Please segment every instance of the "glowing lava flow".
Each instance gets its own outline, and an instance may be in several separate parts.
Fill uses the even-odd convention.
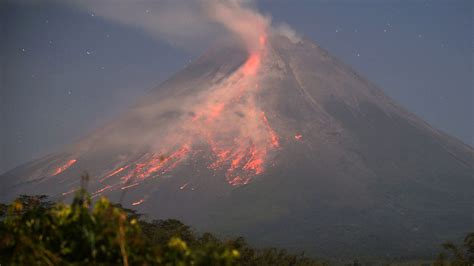
[[[147,178],[155,174],[158,175],[163,174],[170,171],[176,167],[179,162],[184,159],[185,155],[191,150],[187,145],[182,145],[182,147],[174,152],[170,155],[166,156],[155,154],[147,155],[142,162],[136,164],[134,169],[130,171],[127,175],[121,178],[123,182],[128,182],[132,178],[142,181]]]
[[[57,168],[52,175],[53,176],[54,176],[58,175],[66,170],[77,162],[77,160],[76,159],[72,159],[68,161],[63,165]]]
[[[210,147],[215,159],[209,166],[214,172],[224,168],[228,183],[233,186],[247,184],[253,176],[263,173],[269,151],[279,148],[279,138],[270,125],[264,112],[260,110],[255,101],[255,94],[259,87],[257,74],[261,66],[262,57],[265,51],[266,38],[263,34],[259,39],[260,49],[250,53],[246,61],[233,77],[229,78],[231,86],[222,86],[208,96],[207,100],[198,111],[198,115],[191,120],[196,124],[194,128],[198,135],[202,136]],[[238,114],[242,118],[234,124],[230,125],[226,124],[234,114]],[[220,92],[225,89],[224,93]]]
[[[145,200],[143,199],[141,199],[137,201],[132,203],[133,206],[139,205],[143,203]]]
[[[117,182],[112,185],[103,187],[98,193],[108,190],[133,188],[148,178],[159,177],[174,169],[185,160],[199,156],[195,161],[208,160],[208,168],[215,172],[221,172],[225,174],[226,181],[232,186],[236,186],[248,184],[252,178],[263,173],[271,152],[280,147],[278,136],[271,126],[265,113],[258,105],[256,96],[261,88],[258,75],[265,52],[267,38],[263,35],[259,38],[260,48],[250,52],[247,59],[242,66],[225,80],[211,88],[190,107],[194,116],[183,117],[172,130],[173,134],[169,134],[160,140],[160,146],[156,147],[159,152],[147,152],[136,158],[124,160],[121,165],[103,176],[100,182]],[[187,187],[187,183],[178,188],[182,190]],[[134,205],[142,203],[138,201]]]
[[[259,67],[261,62],[260,63],[261,58],[259,57],[262,56],[258,53],[253,53],[255,54],[251,54],[244,65],[242,69],[244,75],[248,76],[249,75],[255,75]]]
[[[105,176],[105,177],[100,180],[102,182],[108,178],[118,174],[120,173],[129,167],[130,166],[124,166],[126,167],[121,167],[109,174]]]
[[[264,112],[262,112],[262,114],[263,120],[268,131],[271,137],[271,143],[274,148],[278,148],[279,146],[279,141],[278,137],[274,131],[271,127],[266,116]]]

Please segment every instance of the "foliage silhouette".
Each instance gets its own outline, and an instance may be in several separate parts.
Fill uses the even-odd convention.
[[[124,208],[119,204],[114,204],[104,197],[92,203],[89,195],[83,187],[76,192],[71,204],[53,202],[46,195],[32,196],[22,195],[9,205],[0,204],[0,265],[81,265],[85,264],[104,265],[253,265],[326,265],[326,263],[306,257],[304,253],[298,254],[290,254],[285,250],[272,248],[256,249],[252,247],[241,237],[225,240],[221,240],[210,233],[198,234],[188,226],[175,219],[146,221],[136,210]],[[474,265],[474,232],[465,237],[462,247],[448,242],[441,245],[450,255],[441,253],[432,265],[439,266],[459,266]],[[88,177],[83,177],[84,188]],[[356,260],[352,265],[360,265]]]
[[[290,255],[285,250],[269,249],[258,250],[250,247],[243,238],[222,241],[208,232],[199,236],[188,226],[175,219],[148,221],[141,219],[141,215],[130,209],[123,208],[118,204],[114,204],[104,197],[92,203],[89,194],[82,187],[76,194],[71,204],[51,202],[47,196],[21,196],[9,205],[0,204],[0,264],[13,265],[62,265],[66,264],[121,265],[323,265],[302,255]],[[87,176],[82,178],[84,188],[88,178]]]
[[[446,265],[455,266],[469,266],[474,265],[474,232],[468,234],[464,239],[464,242],[462,246],[456,246],[454,243],[450,242],[443,243],[442,246],[447,252],[449,250],[450,256],[445,255],[447,254],[441,253],[439,254],[437,259],[433,265],[436,266],[442,266]]]

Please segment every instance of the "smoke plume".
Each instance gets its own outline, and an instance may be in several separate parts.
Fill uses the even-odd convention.
[[[221,39],[232,36],[237,38],[250,52],[258,47],[259,36],[268,29],[271,23],[271,18],[258,12],[252,1],[238,0],[208,0],[182,1],[162,0],[158,1],[146,0],[139,1],[123,0],[86,0],[82,1],[71,1],[70,4],[82,8],[94,16],[100,16],[115,22],[136,28],[159,40],[167,42],[185,49],[192,49],[196,46],[209,45],[209,40]]]

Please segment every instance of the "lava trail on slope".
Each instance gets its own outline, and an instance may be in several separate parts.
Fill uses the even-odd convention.
[[[206,157],[208,162],[206,167],[216,174],[222,174],[230,186],[238,186],[248,184],[254,177],[262,174],[269,165],[268,161],[274,153],[280,148],[279,137],[269,122],[265,113],[257,103],[256,94],[262,89],[261,78],[261,67],[267,51],[266,35],[262,34],[259,39],[259,47],[248,52],[247,58],[243,64],[225,79],[215,84],[196,100],[191,107],[191,115],[180,117],[178,122],[174,123],[172,133],[165,136],[150,150],[140,154],[126,157],[115,163],[113,168],[102,174],[99,181],[103,185],[93,194],[96,196],[109,191],[125,189],[135,186],[148,179],[162,176],[172,171],[187,161],[199,158]],[[53,176],[65,171],[71,165],[81,159],[81,154],[77,154],[75,158],[60,166]]]

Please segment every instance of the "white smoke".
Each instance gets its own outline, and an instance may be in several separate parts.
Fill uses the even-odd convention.
[[[288,38],[291,42],[296,43],[300,42],[301,40],[301,38],[297,32],[288,25],[284,23],[281,23],[273,28],[274,32],[275,32]]]
[[[257,50],[260,45],[259,40],[261,36],[265,35],[271,22],[270,18],[264,16],[250,6],[250,2],[246,2],[241,0],[229,0],[225,1],[219,0],[213,0],[209,1],[205,1],[205,9],[210,18],[221,24],[231,32],[240,38],[244,43],[249,51]]]
[[[191,1],[169,0],[87,0],[77,1],[69,0],[69,4],[80,7],[95,16],[100,16],[109,20],[139,29],[153,37],[187,49],[200,44],[208,44],[219,38],[224,38],[230,35],[238,38],[249,51],[256,49],[260,36],[269,30],[271,23],[271,18],[260,13],[255,7],[255,3],[250,0],[197,0]],[[297,41],[299,37],[288,25],[283,24],[274,28],[273,31],[286,36],[293,41]]]
[[[192,44],[196,45],[220,34],[219,28],[215,24],[205,13],[199,1],[186,1],[164,0],[155,1],[151,0],[142,0],[138,1],[128,0],[90,0],[76,1],[70,0],[68,3],[73,6],[81,8],[87,12],[92,16],[99,16],[114,22],[139,29],[150,36],[158,40],[167,42],[182,48],[192,48]]]
[[[93,16],[101,17],[116,23],[135,28],[158,40],[167,42],[180,48],[193,50],[197,48],[206,47],[220,39],[228,37],[237,37],[250,52],[258,46],[259,38],[263,32],[271,32],[284,35],[294,42],[301,41],[298,35],[288,24],[281,24],[271,27],[271,17],[263,14],[258,11],[254,0],[117,0],[14,0],[20,3],[30,5],[38,5],[49,2],[55,2],[81,9]]]

